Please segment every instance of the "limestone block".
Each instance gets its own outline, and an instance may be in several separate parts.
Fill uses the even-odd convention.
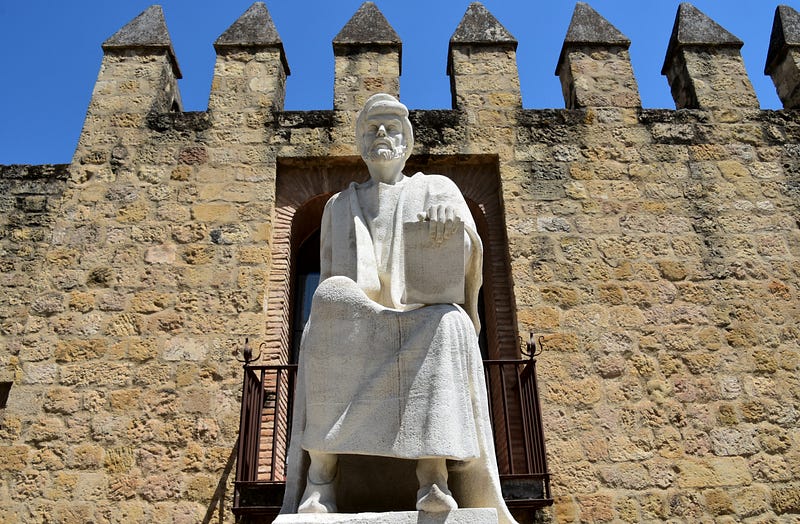
[[[59,293],[48,293],[38,297],[31,303],[31,312],[36,315],[45,316],[49,316],[59,312],[64,311],[64,296]]]
[[[331,523],[344,524],[494,524],[498,523],[496,510],[492,508],[480,508],[476,509],[458,509],[445,513],[429,513],[413,511],[403,512],[346,514],[292,514],[280,515],[274,520],[274,524],[327,524]]]
[[[368,97],[375,92],[387,92],[397,97],[399,90],[400,58],[401,41],[397,34],[376,6],[371,3],[364,3],[333,40],[335,60],[334,107],[343,110],[353,110],[362,106]]]
[[[21,471],[27,462],[30,449],[28,446],[3,446],[0,450],[3,450],[0,454],[0,471]]]
[[[603,494],[591,495],[578,497],[578,502],[581,508],[581,516],[584,521],[593,522],[611,521],[613,517],[612,501],[610,496]]]
[[[186,496],[189,500],[193,500],[202,503],[212,499],[218,482],[215,478],[201,475],[193,478],[189,481],[186,490]]]
[[[202,342],[194,338],[186,337],[176,337],[167,341],[165,345],[164,352],[162,356],[165,361],[199,361],[205,359],[207,352],[207,348]]]
[[[758,108],[758,102],[747,74],[739,50],[744,43],[689,3],[683,3],[679,7],[662,72],[668,79],[677,108],[707,108],[711,109]]]
[[[734,506],[736,510],[736,514],[741,517],[748,517],[758,515],[764,513],[769,510],[769,501],[770,496],[763,486],[748,486],[731,493]]]
[[[180,483],[173,475],[163,474],[158,475],[153,475],[147,478],[146,481],[139,490],[139,494],[147,501],[152,502],[166,500],[177,497],[180,493]]]
[[[792,483],[777,487],[772,494],[773,502],[773,506],[778,514],[791,513],[795,513],[800,512],[800,484],[796,483]]]
[[[578,509],[574,501],[571,497],[559,497],[555,499],[554,509],[557,522],[571,522],[576,521]]]
[[[80,396],[68,388],[58,387],[47,392],[43,406],[46,411],[53,413],[71,414],[77,411],[80,407]]]
[[[508,107],[519,107],[521,103],[518,72],[516,65],[516,40],[484,6],[476,2],[470,5],[450,40],[447,71],[451,79],[451,93],[456,107],[467,108],[479,108],[491,105],[489,100],[505,103],[512,102]],[[498,98],[499,93],[504,96]]]
[[[638,89],[630,63],[628,50],[631,41],[589,6],[580,1],[576,6],[559,58],[556,74],[560,76],[566,105],[569,108],[614,106],[619,107],[637,107],[641,105]]]
[[[47,470],[48,471],[58,471],[64,469],[64,461],[62,460],[64,455],[64,447],[57,445],[53,447],[46,447],[35,451],[31,460],[31,465],[39,471]]]

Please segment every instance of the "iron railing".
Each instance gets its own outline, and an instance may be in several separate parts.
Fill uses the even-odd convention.
[[[255,366],[245,365],[233,513],[237,515],[276,514],[280,506],[285,483],[285,462],[291,431],[291,417],[297,365]],[[484,360],[484,367],[496,453],[504,498],[511,508],[538,508],[552,504],[540,407],[535,370],[535,359],[523,360]]]
[[[233,510],[235,514],[267,514],[276,513],[281,504],[285,483],[284,473],[286,453],[291,432],[291,417],[297,369],[296,365],[244,366],[244,374]]]
[[[544,438],[543,427],[535,369],[536,359],[522,360],[483,360],[496,455],[504,499],[510,507],[539,508],[552,504]]]

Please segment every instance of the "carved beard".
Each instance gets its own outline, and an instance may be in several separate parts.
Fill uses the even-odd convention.
[[[377,149],[373,147],[368,150],[365,160],[377,162],[387,162],[403,158],[407,146],[401,145],[394,146],[392,143],[389,147],[382,147]]]

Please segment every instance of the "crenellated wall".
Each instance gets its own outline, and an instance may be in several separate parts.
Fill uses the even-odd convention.
[[[470,5],[448,44],[453,109],[412,112],[416,142],[410,165],[452,176],[490,219],[495,297],[512,305],[495,309],[499,356],[514,357],[508,341],[531,332],[545,336],[537,367],[555,504],[539,515],[546,522],[796,522],[800,514],[800,123],[798,113],[800,15],[787,6],[778,7],[766,66],[786,110],[761,111],[741,61],[739,40],[689,4],[680,5],[663,67],[678,110],[643,110],[628,53],[629,40],[588,5],[578,2],[558,63],[566,110],[535,110],[522,108],[514,38],[481,4]],[[265,347],[262,363],[287,361],[293,219],[354,179],[367,176],[355,149],[352,123],[361,103],[375,91],[400,92],[401,41],[375,5],[367,2],[335,38],[333,111],[283,111],[288,63],[279,35],[264,4],[256,3],[216,40],[217,59],[207,112],[182,112],[176,80],[181,76],[160,7],[152,6],[102,45],[105,53],[75,156],[68,166],[0,166],[0,382],[12,382],[7,407],[0,409],[0,522],[233,522],[230,501],[241,394],[241,365],[232,353],[247,339]]]

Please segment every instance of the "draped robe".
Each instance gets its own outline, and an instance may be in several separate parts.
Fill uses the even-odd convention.
[[[482,279],[482,248],[470,211],[455,184],[445,177],[418,173],[389,186],[381,183],[353,184],[328,200],[321,225],[321,282],[313,298],[310,318],[305,328],[301,347],[283,513],[295,512],[305,484],[309,450],[333,454],[411,459],[438,457],[450,459],[450,487],[460,507],[496,507],[501,523],[514,522],[502,500],[495,458],[481,358],[477,338],[480,327],[476,304]],[[465,225],[465,304],[404,304],[403,223],[417,221],[420,214],[439,204],[452,206]],[[381,472],[385,481],[393,481],[390,469]]]

